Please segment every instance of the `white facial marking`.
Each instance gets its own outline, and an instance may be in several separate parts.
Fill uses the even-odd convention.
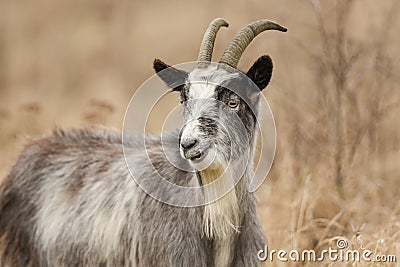
[[[200,82],[195,82],[191,84],[189,92],[189,99],[208,98],[212,98],[215,94],[215,90],[216,86],[211,84],[208,84]]]
[[[215,88],[219,85],[223,85],[225,81],[229,80],[233,78],[238,77],[239,73],[230,73],[223,69],[219,68],[216,66],[212,65],[205,69],[196,69],[192,71],[189,75],[188,79],[190,84],[189,97],[193,99],[200,98],[209,98],[214,96],[215,92]]]

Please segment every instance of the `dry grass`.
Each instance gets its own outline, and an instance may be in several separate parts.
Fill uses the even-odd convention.
[[[258,192],[259,212],[269,247],[276,249],[309,248],[322,249],[331,244],[339,236],[346,236],[352,248],[360,248],[360,240],[364,247],[381,254],[396,254],[400,261],[400,131],[397,115],[400,111],[398,33],[400,21],[396,16],[400,8],[396,1],[355,0],[351,1],[309,1],[303,0],[263,1],[249,0],[240,2],[208,0],[190,3],[176,0],[166,2],[153,0],[140,3],[125,0],[117,1],[57,1],[41,0],[26,2],[3,0],[0,4],[0,176],[5,177],[27,137],[34,137],[48,132],[56,126],[69,127],[81,127],[97,124],[121,128],[125,108],[134,90],[152,74],[151,62],[156,56],[171,64],[195,60],[199,43],[206,25],[215,17],[225,17],[231,24],[230,28],[221,30],[217,41],[215,55],[219,55],[235,32],[248,22],[262,18],[276,20],[289,28],[288,34],[266,33],[257,38],[246,51],[239,66],[245,69],[261,54],[269,52],[275,64],[273,80],[266,93],[275,116],[278,136],[277,153],[269,178]],[[276,266],[289,264],[274,262]]]

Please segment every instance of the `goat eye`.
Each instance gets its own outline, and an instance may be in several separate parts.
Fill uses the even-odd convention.
[[[230,99],[227,104],[228,104],[229,107],[233,109],[234,108],[235,108],[239,105],[240,101],[237,99]]]

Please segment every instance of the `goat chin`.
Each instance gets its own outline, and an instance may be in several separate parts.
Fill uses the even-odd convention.
[[[204,207],[203,223],[204,231],[207,237],[218,239],[226,239],[231,237],[234,233],[238,233],[239,221],[239,209],[237,195],[234,187],[235,182],[228,170],[226,170],[220,164],[218,167],[208,168],[200,172],[204,188],[204,195],[207,202],[211,202]]]

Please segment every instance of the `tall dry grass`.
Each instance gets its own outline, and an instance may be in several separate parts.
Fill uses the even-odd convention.
[[[0,7],[0,177],[4,177],[17,157],[26,139],[47,133],[54,127],[84,127],[96,124],[121,128],[125,108],[135,89],[152,74],[151,62],[156,56],[174,64],[195,60],[204,29],[213,17],[224,17],[231,23],[230,28],[221,30],[215,49],[215,60],[235,33],[245,24],[260,18],[270,18],[290,28],[288,34],[266,33],[258,37],[245,52],[239,66],[245,70],[260,54],[269,53],[275,64],[273,79],[266,93],[275,116],[278,138],[276,158],[268,179],[258,192],[258,210],[269,247],[275,249],[312,248],[319,250],[333,244],[338,235],[346,237],[352,248],[366,247],[377,253],[397,255],[400,261],[400,129],[397,116],[400,102],[399,81],[399,4],[395,1],[349,0],[325,1],[311,0],[255,1],[211,1],[193,2],[152,0],[144,2],[99,0],[95,1],[58,1],[40,0],[29,2],[2,0]],[[271,266],[291,265],[274,261]],[[346,265],[338,262],[335,266]]]

